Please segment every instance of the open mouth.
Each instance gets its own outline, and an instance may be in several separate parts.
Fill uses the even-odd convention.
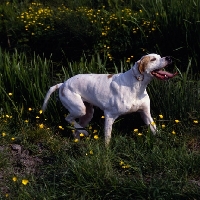
[[[151,73],[152,75],[159,79],[163,80],[167,80],[171,78],[172,78],[178,74],[178,72],[177,72],[173,74],[169,72],[165,71],[162,69],[155,69],[157,70],[153,70]]]

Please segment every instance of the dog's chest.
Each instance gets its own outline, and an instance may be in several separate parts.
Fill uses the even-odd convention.
[[[147,95],[146,90],[142,91],[141,90],[139,87],[140,86],[135,85],[135,87],[129,87],[121,85],[120,86],[114,82],[113,82],[111,86],[112,90],[112,94],[113,94],[109,104],[110,104],[111,108],[115,108],[118,112],[122,113],[126,113],[135,112],[141,109],[142,105],[144,102],[147,97],[148,99],[148,93]]]

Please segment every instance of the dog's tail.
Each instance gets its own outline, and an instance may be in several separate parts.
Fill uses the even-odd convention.
[[[51,87],[50,88],[46,95],[46,96],[44,100],[44,102],[42,108],[43,113],[46,109],[48,101],[52,93],[54,92],[59,88],[60,88],[63,83],[60,83]]]

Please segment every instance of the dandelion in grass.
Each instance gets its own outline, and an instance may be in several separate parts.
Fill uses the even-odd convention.
[[[153,122],[152,120],[151,125],[156,125],[154,121]]]
[[[29,111],[32,111],[32,108],[28,108]]]
[[[142,136],[143,134],[142,133],[138,133],[138,136]]]
[[[73,122],[75,121],[71,122],[71,125],[74,126],[75,122]]]
[[[36,115],[36,119],[39,119],[41,117],[37,116]]]
[[[198,120],[194,120],[193,123],[198,124]]]
[[[101,116],[101,118],[105,118],[105,116]]]
[[[88,126],[90,127],[87,129],[91,130],[92,128],[92,126]]]
[[[80,133],[80,137],[84,137],[84,134],[82,133]]]
[[[9,96],[12,96],[14,94],[12,93],[8,93]]]
[[[94,139],[97,139],[95,140],[99,139],[98,135],[94,135]]]
[[[23,179],[22,182],[23,185],[27,185],[29,182],[27,179]]]
[[[39,128],[43,129],[44,128],[44,124],[39,124]]]
[[[44,112],[41,110],[38,112],[41,114]]]
[[[125,164],[123,161],[119,161],[121,162],[119,163],[121,166]]]
[[[174,135],[177,133],[173,130],[172,133]]]
[[[165,124],[162,124],[161,127],[164,128],[166,127]]]
[[[2,137],[5,137],[6,135],[6,133],[4,131],[2,134]]]
[[[30,122],[28,120],[24,120],[25,124],[26,123]]]
[[[79,139],[75,138],[77,139],[74,139],[75,144],[76,143],[79,142]]]
[[[65,129],[61,126],[58,126],[59,129],[63,130]]]
[[[135,134],[136,133],[138,132],[138,129],[135,129],[133,130]]]
[[[13,141],[16,139],[13,137],[10,139]]]
[[[163,115],[161,113],[159,116],[160,119],[163,119]]]
[[[121,167],[125,169],[130,168],[130,165],[126,164],[128,165],[124,165]]]
[[[180,123],[180,121],[179,120],[175,120],[175,123]]]
[[[11,179],[15,182],[17,181],[17,177],[15,176]]]
[[[95,130],[94,129],[93,133],[97,133],[99,131]]]
[[[7,192],[5,195],[6,198],[10,196],[9,195]]]
[[[89,154],[90,153],[92,156],[93,154],[93,150],[90,150]]]

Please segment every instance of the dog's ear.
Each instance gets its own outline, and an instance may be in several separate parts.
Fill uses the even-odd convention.
[[[149,56],[145,56],[140,59],[142,60],[137,61],[138,67],[139,72],[142,74],[144,73],[147,67],[147,65],[150,61],[150,60]]]

